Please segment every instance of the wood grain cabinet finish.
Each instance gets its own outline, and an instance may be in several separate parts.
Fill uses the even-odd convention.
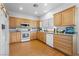
[[[45,32],[37,32],[37,39],[45,43],[46,43],[46,36]]]
[[[31,32],[30,35],[30,39],[32,40],[37,39],[37,32]]]
[[[10,43],[21,42],[21,32],[10,32]]]
[[[73,55],[73,37],[71,36],[59,35],[54,35],[54,48],[56,48],[65,53],[69,55]]]
[[[54,14],[54,25],[57,26],[61,26],[62,22],[62,13],[61,12],[59,13]]]
[[[57,26],[70,26],[75,25],[75,9],[77,8],[73,7],[70,7],[72,8],[69,8],[61,12],[54,14],[54,25]]]
[[[10,17],[9,20],[9,28],[16,28],[16,19],[14,17]]]
[[[75,7],[72,7],[62,12],[62,25],[75,25]]]
[[[40,27],[40,21],[38,20],[31,20],[30,22],[30,26],[36,28]]]
[[[14,17],[10,17],[9,20],[9,26],[11,29],[14,28],[21,26],[19,25],[25,23],[30,24],[30,28],[31,27],[37,28],[40,27],[40,20],[34,20],[21,18]]]

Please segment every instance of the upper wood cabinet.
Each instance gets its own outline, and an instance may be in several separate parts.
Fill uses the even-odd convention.
[[[62,25],[75,25],[75,7],[72,7],[62,12]]]
[[[26,23],[30,24],[30,20],[28,19],[16,18],[16,26],[20,26],[20,24]]]
[[[38,20],[31,20],[30,22],[30,26],[33,27],[38,28],[36,27],[40,27],[40,21]]]
[[[61,26],[62,24],[62,13],[57,13],[55,14],[54,15],[54,25],[57,26]]]
[[[54,25],[57,26],[69,26],[67,25],[71,26],[69,25],[75,25],[75,7],[70,7],[72,8],[69,8],[61,12],[54,14]]]
[[[9,20],[9,28],[16,28],[16,19],[14,17],[10,17]]]

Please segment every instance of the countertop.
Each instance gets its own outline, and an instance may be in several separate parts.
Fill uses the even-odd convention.
[[[24,32],[26,30],[16,29],[9,29],[9,32]],[[29,32],[37,32],[36,28],[35,30],[29,30]],[[27,29],[27,31],[28,31],[28,30]]]
[[[67,34],[61,33],[55,34],[54,32],[54,35],[62,35],[69,36],[73,36],[77,34]]]

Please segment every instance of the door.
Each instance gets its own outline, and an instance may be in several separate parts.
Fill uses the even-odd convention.
[[[21,40],[22,42],[26,41],[30,41],[30,32],[21,32]]]
[[[37,32],[31,32],[30,35],[30,39],[32,40],[37,39]]]
[[[6,36],[8,31],[7,31],[6,27],[7,23],[6,25],[7,21],[6,22],[7,19],[4,15],[3,11],[0,10],[0,56],[3,55],[8,55],[8,51],[9,45],[8,47],[8,42],[7,37],[9,36]]]
[[[46,42],[49,46],[53,47],[53,34],[46,34]]]
[[[10,17],[9,20],[9,28],[16,28],[16,21],[14,17]]]
[[[62,24],[62,16],[61,12],[59,13],[54,14],[54,25],[57,26],[61,26]]]
[[[16,41],[17,39],[17,32],[10,32],[10,43],[14,43],[18,41]]]
[[[62,12],[62,25],[75,25],[75,7],[71,7],[73,8],[70,8]]]

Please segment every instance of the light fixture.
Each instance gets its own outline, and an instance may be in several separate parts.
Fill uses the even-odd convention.
[[[35,10],[35,14],[38,14],[37,10],[36,12]]]
[[[23,10],[23,7],[19,7],[19,10]]]
[[[34,5],[33,3],[33,7],[37,8],[39,6],[36,2]]]
[[[49,4],[45,3],[44,2],[44,6],[47,6]]]

